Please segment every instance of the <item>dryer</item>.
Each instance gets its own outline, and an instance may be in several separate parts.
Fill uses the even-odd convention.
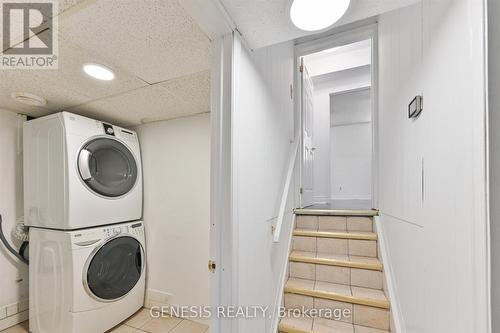
[[[29,268],[30,310],[30,333],[102,333],[119,324],[142,307],[144,301],[146,260],[144,227],[142,221],[132,222],[74,231],[66,231],[38,228],[30,228],[30,264]]]
[[[24,122],[23,128],[24,172],[24,208],[25,224],[30,226],[66,230],[70,230],[114,223],[136,220],[142,218],[142,176],[140,146],[136,132],[110,124],[67,112],[63,112]]]

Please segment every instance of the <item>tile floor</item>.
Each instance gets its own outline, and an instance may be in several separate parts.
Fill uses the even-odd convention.
[[[123,323],[107,332],[108,333],[208,333],[209,329],[207,325],[202,324],[188,320],[178,318],[174,317],[152,318],[148,309],[142,309],[129,318]],[[29,326],[27,321],[7,329],[0,332],[3,333],[28,333]]]
[[[371,200],[359,200],[332,200],[325,204],[315,204],[310,206],[304,207],[308,209],[333,210],[372,210],[372,204]]]

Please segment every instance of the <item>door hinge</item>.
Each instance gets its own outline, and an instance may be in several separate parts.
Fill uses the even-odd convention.
[[[208,268],[210,272],[214,273],[216,269],[216,262],[212,260],[209,260],[208,263]]]
[[[303,189],[304,188],[300,187],[299,192],[301,194],[303,194]]]
[[[299,67],[299,71],[302,73],[304,68],[305,67],[301,64]]]

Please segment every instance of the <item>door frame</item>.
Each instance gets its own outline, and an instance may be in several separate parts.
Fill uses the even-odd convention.
[[[211,75],[211,143],[210,198],[210,260],[215,263],[215,267],[210,273],[210,287],[209,300],[212,310],[223,304],[235,304],[234,299],[236,294],[232,276],[234,263],[233,255],[234,251],[232,217],[232,190],[231,157],[232,152],[231,137],[232,126],[231,119],[234,66],[233,61],[234,57],[233,32],[212,41],[213,61]],[[209,319],[210,331],[215,333],[235,331],[235,322],[231,320],[221,320],[214,315]]]
[[[306,121],[304,117],[304,101],[303,94],[304,90],[302,84],[304,76],[305,74],[312,81],[307,72],[307,68],[303,60],[303,56],[296,59],[300,64],[298,70],[299,70],[298,77],[299,84],[298,87],[299,89],[298,94],[299,98],[297,98],[299,106],[298,107],[298,115],[300,120],[299,124],[299,146],[300,152],[298,162],[299,160],[299,176],[300,180],[299,187],[299,201],[300,209],[314,204],[314,143],[314,108],[313,108],[309,125],[311,133],[310,137],[312,140],[310,148],[313,162],[312,166],[312,180],[311,178],[313,193],[308,193],[307,186],[304,185],[305,155],[304,149],[307,144],[304,143],[304,137],[306,130]],[[311,201],[305,199],[307,194],[311,196]]]
[[[299,92],[296,96],[294,103],[295,112],[295,133],[299,133],[302,125],[301,108],[301,97],[300,92],[302,88],[301,84],[300,61],[301,57],[328,49],[337,47],[368,39],[372,40],[371,55],[371,92],[372,134],[372,208],[378,208],[379,199],[378,196],[379,181],[378,168],[379,149],[378,134],[378,27],[377,22],[368,22],[361,26],[353,27],[351,29],[328,35],[322,34],[316,39],[299,42],[295,45],[295,69],[294,73],[295,91]],[[297,182],[301,188],[301,172],[299,172]],[[301,196],[299,193],[299,202],[301,202]],[[298,165],[301,170],[302,165]],[[302,135],[299,139],[302,140]]]

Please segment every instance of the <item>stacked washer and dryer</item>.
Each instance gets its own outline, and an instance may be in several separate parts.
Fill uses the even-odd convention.
[[[66,112],[62,112],[26,122],[24,126],[24,203],[25,224],[30,227],[30,266],[29,270],[30,316],[30,331],[34,333],[103,333],[121,322],[138,310],[143,304],[145,288],[145,235],[142,220],[142,177],[139,142],[135,132],[113,125]]]

